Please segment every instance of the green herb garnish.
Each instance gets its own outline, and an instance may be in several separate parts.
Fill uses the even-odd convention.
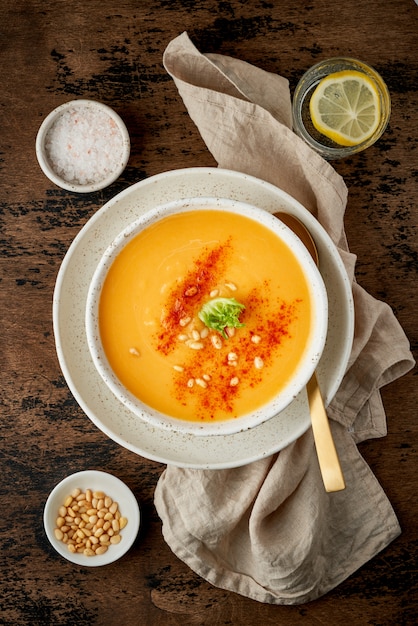
[[[233,298],[225,298],[219,297],[211,300],[205,303],[198,314],[199,319],[208,327],[219,332],[226,340],[228,337],[225,328],[237,328],[245,326],[239,320],[239,316],[245,306]]]

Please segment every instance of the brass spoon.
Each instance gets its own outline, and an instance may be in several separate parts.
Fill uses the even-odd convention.
[[[333,492],[345,489],[345,483],[342,471],[332,435],[321,392],[319,386],[315,372],[307,384],[307,391],[313,432],[319,464],[326,492]],[[301,239],[318,267],[319,261],[317,247],[310,233],[302,222],[297,218],[290,214],[280,212],[273,214],[293,231]]]

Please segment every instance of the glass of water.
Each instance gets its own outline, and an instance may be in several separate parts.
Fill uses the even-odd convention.
[[[337,57],[319,62],[310,68],[301,78],[295,90],[293,100],[293,121],[294,131],[302,138],[315,150],[328,160],[336,159],[349,156],[365,149],[375,143],[381,136],[385,130],[389,121],[391,106],[389,91],[381,76],[371,67],[364,62],[351,58]],[[355,145],[342,145],[317,130],[312,121],[310,106],[311,97],[319,83],[325,78],[332,74],[348,70],[363,73],[373,85],[378,96],[379,106],[378,113],[379,119],[373,134],[363,141]]]

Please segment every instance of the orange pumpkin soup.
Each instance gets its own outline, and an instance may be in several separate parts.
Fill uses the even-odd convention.
[[[235,418],[253,411],[270,401],[283,387],[296,369],[308,340],[311,322],[311,308],[309,292],[305,277],[292,251],[269,229],[244,216],[216,210],[195,210],[166,217],[143,230],[130,241],[114,260],[105,279],[99,302],[99,324],[101,339],[108,361],[119,380],[144,403],[170,416],[193,421],[213,421]],[[206,325],[199,316],[203,306],[218,298],[233,299],[241,305],[237,327],[226,327],[222,333]]]

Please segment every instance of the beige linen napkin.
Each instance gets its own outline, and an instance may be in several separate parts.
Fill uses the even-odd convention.
[[[279,453],[243,467],[224,470],[192,470],[168,466],[160,478],[155,495],[155,505],[163,523],[164,538],[175,554],[201,576],[214,585],[263,602],[281,604],[301,604],[325,594],[389,544],[400,532],[398,521],[386,495],[357,449],[356,442],[386,434],[386,420],[379,389],[408,371],[414,363],[403,331],[388,306],[367,294],[354,280],[355,257],[348,250],[343,223],[347,193],[344,182],[335,170],[292,132],[290,94],[287,80],[256,68],[244,62],[220,55],[199,53],[184,32],[169,44],[164,55],[165,68],[173,78],[188,111],[219,166],[254,175],[278,186],[295,197],[318,218],[337,246],[352,282],[356,316],[354,344],[346,375],[328,410],[347,485],[343,492],[326,494],[321,479],[311,430]]]

